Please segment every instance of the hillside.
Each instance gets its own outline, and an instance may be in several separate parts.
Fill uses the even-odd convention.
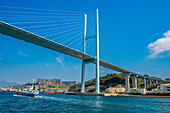
[[[150,90],[154,88],[158,88],[156,87],[159,86],[161,84],[165,84],[170,83],[170,80],[163,80],[163,81],[157,84],[147,84],[147,89]]]
[[[126,88],[125,85],[125,76],[124,78],[123,74],[119,74],[111,73],[109,74],[108,72],[108,74],[102,77],[100,77],[100,88],[101,90],[105,90],[105,89],[110,87],[114,87],[120,84],[124,87]],[[86,91],[91,91],[95,89],[93,89],[91,90],[89,86],[95,86],[95,80],[89,80],[91,81],[86,81],[85,83]],[[76,91],[74,92],[80,91],[80,89],[81,85],[79,84],[74,84],[76,85],[72,85],[69,89],[69,91]],[[142,82],[142,80],[140,79],[137,81]],[[130,78],[130,82],[131,84],[131,80]]]
[[[107,88],[112,87],[114,87],[118,85],[121,85],[126,88],[125,83],[125,76],[122,74],[108,73],[108,74],[102,77],[100,77],[100,90],[103,91]],[[94,79],[92,80],[86,81],[85,84],[86,89],[87,93],[89,91],[93,91],[95,87],[95,81]],[[74,84],[76,85],[72,85],[69,89],[69,91],[73,91],[78,92],[80,91],[81,85],[79,84]],[[137,87],[139,88],[143,88],[144,86],[143,82],[144,84],[144,82],[143,78],[138,78],[138,83]],[[156,87],[157,85],[152,84],[150,85],[149,83],[148,88],[148,89],[152,87]],[[130,84],[131,86],[129,87],[132,87],[132,80],[130,77]],[[157,77],[153,77],[151,78],[155,78]],[[150,77],[147,75],[146,75],[146,76]]]

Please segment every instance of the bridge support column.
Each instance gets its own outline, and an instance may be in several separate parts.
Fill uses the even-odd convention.
[[[84,93],[85,91],[85,68],[86,64],[95,63],[96,63],[96,59],[85,59],[87,60],[82,60],[82,68],[81,81],[81,93]]]
[[[146,84],[149,84],[149,82],[147,78],[146,80]]]
[[[156,84],[158,84],[158,80],[156,80]]]
[[[132,79],[132,84],[133,88],[137,88],[137,76],[133,76],[131,77]]]
[[[149,84],[152,84],[152,80],[149,80]]]
[[[83,60],[82,62],[82,68],[81,81],[81,93],[84,93],[85,91],[85,64]]]
[[[85,91],[85,62],[86,61],[82,60],[82,68],[81,81],[81,93],[84,93]],[[87,52],[86,51],[86,32],[87,20],[87,16],[85,13],[84,18],[85,16],[84,21],[84,30],[83,43],[83,53]]]
[[[144,76],[144,87],[146,90],[146,78]]]
[[[123,73],[123,74],[125,77],[125,86],[128,88],[130,88],[129,78],[131,74],[132,73]]]

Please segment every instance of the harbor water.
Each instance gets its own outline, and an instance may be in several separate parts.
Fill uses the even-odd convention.
[[[98,112],[107,113],[112,113],[114,112],[119,113],[123,112],[138,113],[149,113],[153,112],[160,113],[170,113],[170,98],[164,98],[144,97],[114,97],[94,96],[87,96],[75,95],[55,94],[50,94],[40,93],[40,95],[36,97],[29,97],[15,96],[16,92],[0,91],[0,112],[4,113],[9,112],[38,112],[52,112],[50,113],[57,112],[62,112],[77,113],[81,112],[88,113]]]

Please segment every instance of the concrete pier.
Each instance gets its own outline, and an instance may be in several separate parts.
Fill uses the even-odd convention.
[[[158,80],[156,80],[156,84],[158,84]]]
[[[123,74],[125,77],[125,86],[128,88],[130,88],[129,78],[131,74],[132,73],[123,73]]]
[[[85,63],[86,62],[82,61],[82,68],[81,81],[81,93],[84,93],[85,91]]]
[[[144,76],[144,87],[146,90],[146,78]]]
[[[146,84],[149,84],[149,80],[147,78],[146,80]]]
[[[137,76],[131,76],[132,80],[132,86],[133,88],[137,88]]]

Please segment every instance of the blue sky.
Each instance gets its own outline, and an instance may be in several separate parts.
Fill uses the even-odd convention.
[[[100,59],[101,59],[134,72],[160,77],[164,79],[170,77],[170,21],[169,23],[170,18],[169,11],[170,13],[169,0],[137,0],[139,1],[133,0],[129,1],[125,0],[88,0],[84,1],[78,0],[39,0],[34,1],[32,0],[13,0],[9,2],[9,0],[0,0],[0,10],[1,20],[10,23],[14,23],[14,25],[22,28],[27,27],[22,24],[17,24],[14,22],[32,22],[29,19],[33,18],[39,14],[29,17],[25,17],[25,20],[20,20],[16,17],[24,17],[24,14],[15,12],[22,12],[55,13],[48,10],[56,10],[58,11],[55,16],[64,15],[70,15],[78,20],[78,25],[76,22],[76,27],[70,27],[75,30],[73,36],[80,39],[75,44],[76,46],[81,39],[83,26],[83,14],[87,12],[88,20],[88,24],[94,28],[94,19],[95,10],[99,8],[100,34]],[[39,78],[59,78],[63,80],[73,80],[80,81],[81,67],[81,60],[35,45],[7,36],[0,34],[0,80],[13,81],[20,83],[24,83]],[[57,32],[57,28],[48,27],[48,29],[38,28],[34,30],[39,30],[35,33],[42,35],[47,35],[54,34]],[[93,79],[94,77],[94,64],[89,64],[86,69],[86,80]],[[108,73],[115,73],[117,72],[101,67],[100,68],[100,77]],[[87,50],[87,53],[94,56],[95,49],[94,48],[94,38],[93,41]],[[24,8],[47,9],[47,11],[43,10],[24,9]],[[48,25],[44,23],[40,23],[36,26]],[[88,32],[94,35],[94,29]],[[48,38],[50,39],[58,37],[54,35]],[[26,30],[33,31],[34,29],[25,28]],[[69,45],[73,40],[71,40],[65,45]],[[12,8],[10,7],[20,7],[20,9]],[[9,17],[13,17],[11,21]],[[39,34],[43,32],[47,34]],[[2,6],[9,6],[5,8]],[[46,29],[49,33],[45,32]],[[81,34],[79,35],[79,31],[80,30]],[[35,18],[39,20],[39,17]],[[55,21],[54,19],[49,21]],[[33,24],[29,25],[33,27]],[[65,29],[69,31],[69,28]],[[81,43],[78,49],[79,50]]]

